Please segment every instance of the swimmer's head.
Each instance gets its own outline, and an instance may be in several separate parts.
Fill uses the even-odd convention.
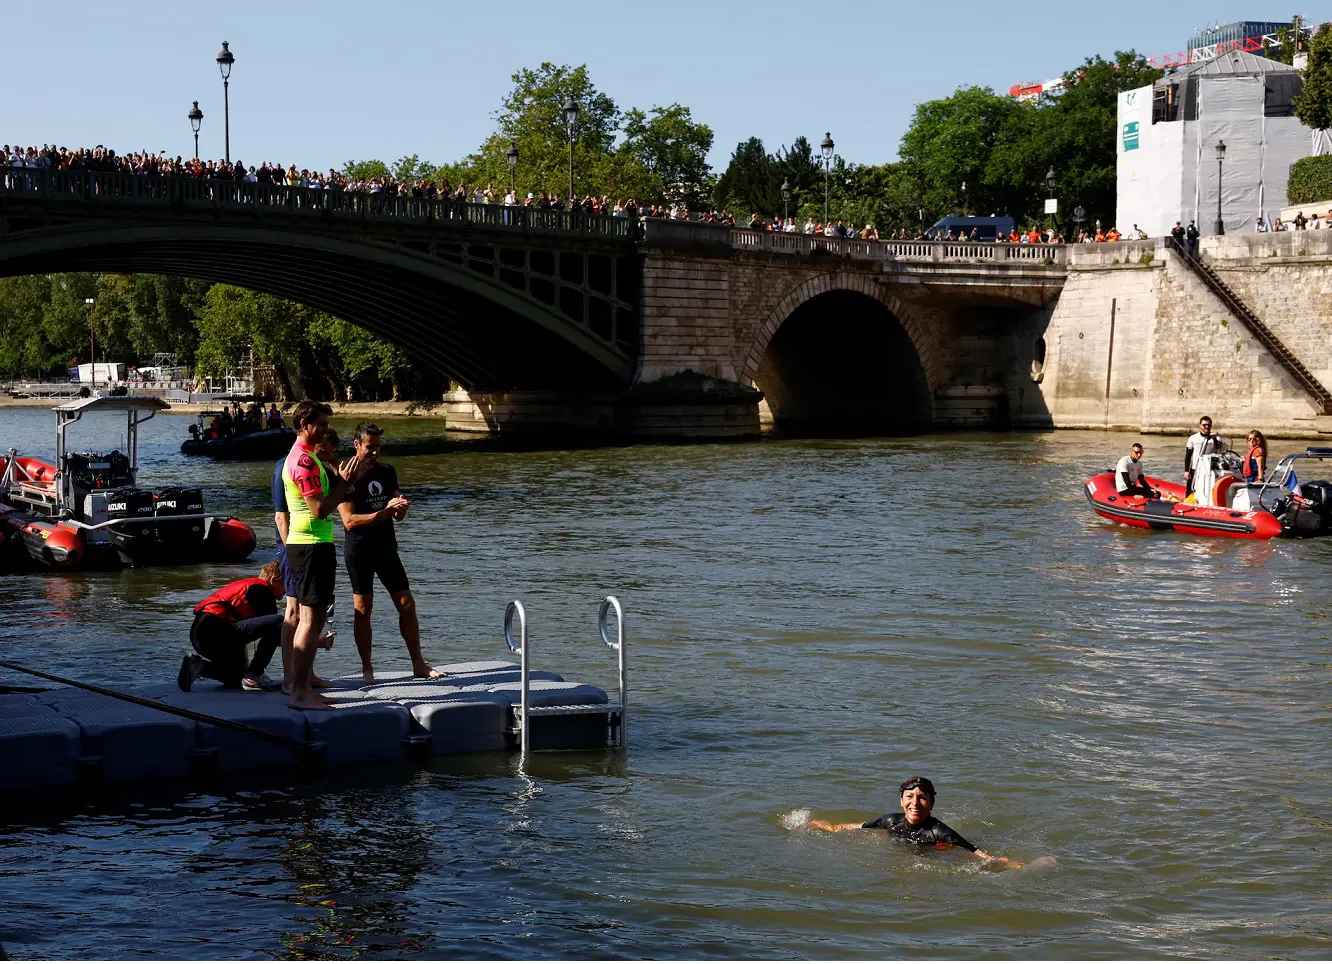
[[[913,826],[920,825],[928,821],[935,802],[935,790],[932,782],[925,778],[916,776],[902,782],[900,789],[900,801],[906,821]]]
[[[918,776],[913,776],[902,782],[899,789],[900,794],[905,795],[909,790],[918,789],[928,797],[932,803],[936,796],[936,791],[934,786],[930,780],[926,778]]]

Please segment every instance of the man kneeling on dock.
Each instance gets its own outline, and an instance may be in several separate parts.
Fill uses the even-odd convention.
[[[281,640],[283,615],[277,611],[277,602],[284,594],[284,581],[278,561],[270,561],[263,566],[258,577],[243,578],[227,584],[196,605],[189,637],[195,651],[184,656],[178,676],[179,689],[188,692],[196,679],[204,677],[218,681],[225,687],[240,687],[249,691],[269,689],[273,685],[264,672]],[[246,647],[251,642],[257,642],[253,658],[247,662]]]

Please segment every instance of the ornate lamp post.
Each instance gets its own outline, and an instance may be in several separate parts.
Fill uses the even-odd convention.
[[[791,195],[792,188],[789,179],[784,179],[781,188],[781,194],[783,201],[783,221],[789,220],[789,202]]]
[[[961,183],[962,203],[962,216],[967,216],[969,208],[968,201],[968,188],[967,183],[964,179]]]
[[[829,219],[829,184],[831,161],[835,145],[829,132],[825,132],[825,136],[820,145],[825,165],[825,201],[823,221],[826,227]]]
[[[1047,188],[1047,197],[1050,203],[1048,203],[1050,218],[1050,229],[1051,235],[1050,240],[1053,241],[1055,232],[1055,217],[1057,206],[1057,200],[1055,196],[1055,190],[1057,185],[1057,181],[1054,167],[1051,165],[1046,174],[1045,181]]]
[[[202,120],[204,115],[200,109],[197,101],[194,100],[192,109],[187,114],[194,136],[194,158],[197,160],[199,156],[198,145],[198,139]]]
[[[1079,235],[1081,234],[1081,224],[1085,219],[1085,208],[1079,205],[1074,208],[1073,215],[1076,228]]]
[[[225,155],[226,162],[230,162],[229,147],[229,78],[234,62],[234,55],[230,52],[228,42],[223,42],[222,49],[217,56],[216,61],[220,70],[224,84],[224,121]]]
[[[1220,236],[1225,234],[1222,205],[1222,185],[1223,163],[1226,150],[1226,146],[1223,141],[1218,141],[1215,148],[1215,153],[1218,165],[1218,185],[1217,214],[1215,226],[1215,233]]]
[[[519,157],[519,150],[516,141],[511,141],[510,147],[506,154],[511,175],[511,193],[516,194],[516,167]]]
[[[95,303],[95,299],[90,297],[84,299],[88,312],[90,335],[90,362],[92,365],[92,383],[96,385],[95,358],[95,332],[93,312],[93,307]]]
[[[574,202],[574,183],[573,150],[575,126],[579,114],[580,108],[574,97],[569,94],[563,106],[563,112],[567,130],[569,149],[569,200],[571,210]]]

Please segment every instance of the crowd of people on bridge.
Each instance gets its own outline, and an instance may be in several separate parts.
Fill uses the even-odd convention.
[[[0,145],[0,172],[11,169],[41,169],[130,174],[151,177],[180,177],[353,193],[401,199],[447,200],[460,218],[465,205],[491,205],[547,211],[576,211],[584,214],[639,219],[691,220],[779,233],[864,240],[1033,243],[1064,244],[1069,240],[1062,232],[1036,226],[988,238],[975,229],[936,233],[900,228],[882,236],[873,223],[858,224],[849,220],[782,217],[766,218],[756,213],[738,223],[736,215],[726,210],[695,211],[682,203],[642,206],[633,198],[613,200],[607,196],[564,197],[554,192],[525,192],[476,183],[452,183],[447,177],[397,178],[389,174],[362,178],[331,168],[326,172],[263,160],[257,167],[241,161],[208,160],[141,151],[123,154],[102,145],[90,148],[38,146]],[[1098,223],[1095,229],[1078,231],[1076,243],[1095,243],[1148,237],[1137,226],[1122,235],[1114,226],[1104,231]],[[1310,225],[1317,230],[1321,225],[1316,214]],[[1271,230],[1287,230],[1280,222]],[[1259,230],[1269,230],[1260,220]]]

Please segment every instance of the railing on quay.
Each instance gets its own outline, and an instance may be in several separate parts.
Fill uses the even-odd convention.
[[[929,241],[868,240],[848,237],[841,238],[736,228],[730,231],[730,243],[735,250],[768,252],[804,256],[832,256],[846,259],[879,261],[1001,263],[1015,261],[1039,264],[1066,264],[1067,245],[1053,244]],[[648,241],[653,237],[649,228]]]
[[[350,218],[421,224],[444,223],[629,239],[637,236],[639,226],[629,218],[530,207],[478,204],[463,199],[414,197],[389,194],[243,182],[232,180],[52,169],[0,167],[0,199],[20,198],[195,209],[229,209],[244,212],[282,211],[295,216]]]

